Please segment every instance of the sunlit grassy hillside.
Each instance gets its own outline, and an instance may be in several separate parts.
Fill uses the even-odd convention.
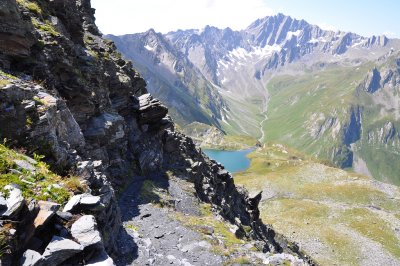
[[[251,166],[247,171],[235,175],[235,183],[243,185],[252,192],[263,190],[263,199],[261,203],[261,210],[263,221],[273,225],[277,230],[299,243],[301,247],[322,265],[400,265],[400,189],[396,186],[385,184],[367,177],[355,174],[323,164],[285,147],[275,144],[255,151],[248,155],[251,159]]]

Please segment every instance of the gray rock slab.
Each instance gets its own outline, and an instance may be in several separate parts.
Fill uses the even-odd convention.
[[[103,247],[103,245],[101,237],[99,232],[97,229],[97,223],[94,216],[92,215],[85,215],[80,218],[74,223],[73,224],[71,228],[71,233],[74,239],[78,241],[83,247],[83,248],[95,246],[98,247]]]
[[[9,195],[6,199],[7,206],[7,210],[2,216],[11,218],[16,216],[21,210],[25,203],[24,199],[22,195],[22,191],[16,186],[10,185],[8,185],[4,187],[4,189],[9,191]]]
[[[32,164],[25,160],[14,160],[14,162],[18,167],[19,168],[23,170],[25,170],[33,173],[34,171],[35,173],[36,169]]]
[[[43,254],[44,261],[46,265],[57,265],[70,258],[76,254],[81,252],[84,249],[81,245],[71,240],[57,236],[54,236],[46,248]]]

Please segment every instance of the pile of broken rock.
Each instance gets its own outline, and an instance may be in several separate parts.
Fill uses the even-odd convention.
[[[113,261],[108,255],[105,250],[100,232],[98,232],[96,218],[92,215],[82,215],[77,213],[86,212],[94,212],[100,210],[102,207],[101,197],[88,194],[74,195],[61,211],[59,204],[47,201],[41,201],[35,202],[34,200],[27,204],[20,189],[15,185],[10,184],[4,188],[8,192],[4,195],[0,194],[0,220],[2,225],[7,223],[16,224],[17,231],[13,228],[9,230],[8,234],[12,235],[19,234],[18,229],[23,225],[23,234],[18,235],[19,246],[25,247],[21,252],[21,256],[20,265],[27,266],[58,265],[66,261],[72,264],[84,261],[86,265],[114,265]]]

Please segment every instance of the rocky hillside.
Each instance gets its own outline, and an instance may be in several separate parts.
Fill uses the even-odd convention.
[[[217,262],[232,264],[243,262],[256,264],[283,263],[290,261],[299,265],[314,265],[313,261],[294,244],[261,221],[258,206],[262,195],[250,195],[242,188],[235,186],[232,176],[222,166],[209,159],[197,149],[191,139],[175,131],[167,109],[161,102],[148,93],[145,82],[128,61],[122,59],[113,42],[103,39],[94,22],[94,13],[89,0],[59,0],[53,1],[3,0],[0,5],[0,137],[5,142],[0,147],[0,256],[2,265],[124,265],[135,264],[164,265],[168,263],[199,265]],[[171,249],[165,249],[172,243]]]
[[[221,109],[220,116],[215,116],[218,122],[209,121],[230,135],[248,135],[266,142],[285,143],[310,154],[329,160],[342,168],[352,168],[357,171],[387,182],[398,184],[398,163],[387,163],[398,160],[397,134],[397,106],[399,101],[397,75],[398,67],[395,62],[399,57],[400,41],[382,36],[363,37],[349,32],[323,30],[317,26],[284,15],[280,14],[256,20],[243,31],[234,31],[229,28],[223,29],[208,26],[201,30],[181,30],[158,36],[172,48],[171,53],[179,53],[182,58],[191,63],[194,69],[213,85],[225,104]],[[157,50],[146,49],[143,41],[146,34],[137,34],[129,36],[112,36],[127,58],[140,62],[140,55],[143,51],[158,56]],[[170,68],[176,78],[182,79],[186,78]],[[154,75],[147,75],[145,79],[154,80]],[[390,143],[385,142],[385,136],[390,135]],[[166,103],[172,102],[174,98],[165,98]],[[176,91],[174,86],[164,89]],[[153,44],[155,48],[162,44]],[[159,65],[165,65],[160,60]]]

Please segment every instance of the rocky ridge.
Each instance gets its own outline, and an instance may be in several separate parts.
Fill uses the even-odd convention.
[[[45,162],[58,177],[45,167],[45,176],[37,176],[31,159],[23,155],[24,171],[15,175],[14,162],[3,169],[2,178],[11,178],[8,186],[2,187],[1,208],[1,233],[6,235],[1,261],[5,265],[15,264],[30,265],[113,265],[120,252],[121,216],[116,194],[122,193],[125,186],[141,176],[150,179],[156,179],[168,170],[193,184],[198,199],[212,204],[215,214],[235,226],[235,234],[240,238],[259,241],[259,249],[264,252],[278,253],[287,252],[305,261],[301,263],[313,264],[312,260],[300,251],[298,247],[261,222],[258,209],[261,193],[250,197],[245,190],[235,186],[231,175],[220,165],[204,156],[195,146],[192,140],[174,131],[174,125],[167,115],[167,108],[147,93],[146,84],[130,63],[122,59],[113,43],[103,39],[94,22],[94,12],[89,1],[62,0],[49,2],[20,0],[5,0],[0,6],[1,21],[0,34],[2,40],[0,52],[1,79],[0,88],[0,137],[6,140],[9,147],[20,149],[29,156],[43,155]],[[41,202],[35,200],[35,193],[43,189],[42,180],[50,182]],[[67,190],[64,186],[73,177],[77,180],[74,186]],[[27,231],[25,225],[33,225],[33,230]],[[37,187],[33,194],[25,194]],[[46,175],[53,176],[47,181]]]

